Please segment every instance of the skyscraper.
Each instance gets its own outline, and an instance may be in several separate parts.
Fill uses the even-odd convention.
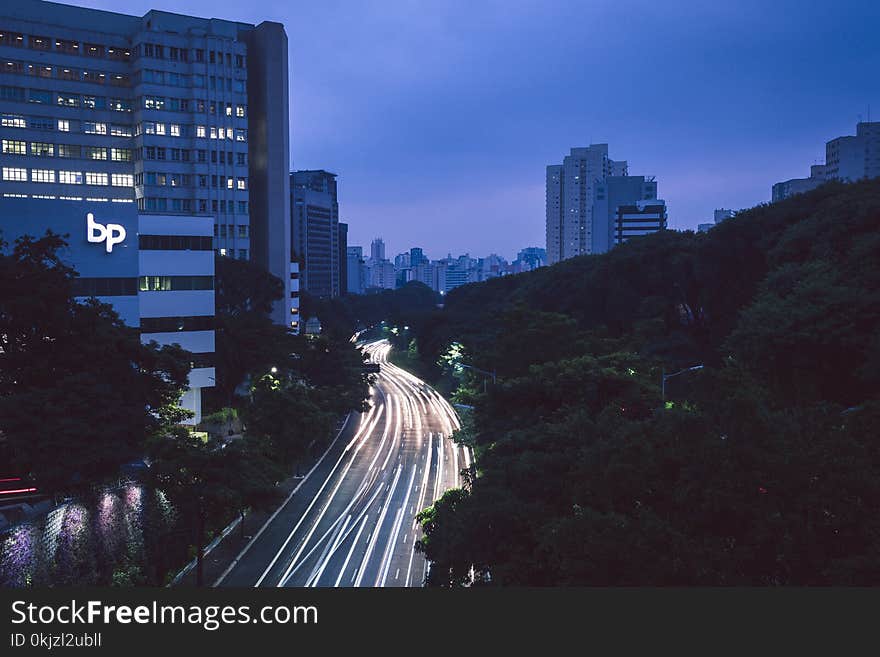
[[[338,253],[337,260],[339,271],[338,275],[339,285],[339,295],[343,296],[348,293],[347,264],[347,251],[348,245],[347,240],[348,228],[348,224],[340,222],[338,225],[339,230],[338,245]]]
[[[385,260],[385,245],[383,239],[380,237],[376,237],[371,244],[371,259],[372,263],[377,263]]]
[[[545,207],[546,221],[546,243],[548,263],[552,264],[568,258],[593,252],[593,211],[594,187],[597,181],[603,181],[608,176],[627,176],[627,161],[615,161],[608,158],[608,144],[594,144],[585,148],[572,148],[569,155],[565,157],[562,165],[547,166]]]
[[[248,24],[152,11],[140,17],[32,0],[11,0],[0,9],[2,172],[0,179],[0,225],[7,241],[23,233],[41,234],[48,228],[71,235],[67,259],[81,274],[78,291],[112,304],[127,323],[141,328],[144,340],[179,343],[197,355],[185,406],[199,413],[199,388],[213,385],[213,250],[230,257],[252,259],[285,282],[285,296],[272,315],[279,324],[289,322],[290,272],[287,177],[275,174],[288,169],[287,42],[283,27],[276,23]]]
[[[302,288],[315,296],[330,298],[340,295],[339,213],[338,208],[336,174],[321,170],[302,170],[290,174],[291,185],[292,233],[292,252],[304,264],[301,274]]]
[[[349,246],[347,249],[347,263],[346,267],[347,277],[347,282],[346,286],[348,294],[364,294],[366,285],[366,279],[365,262],[363,256],[363,248],[360,246]]]

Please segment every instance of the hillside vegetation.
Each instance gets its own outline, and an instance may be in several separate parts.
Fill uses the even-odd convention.
[[[476,471],[463,489],[451,491],[419,516],[427,535],[421,545],[433,563],[430,584],[451,586],[475,581],[497,585],[767,585],[880,584],[880,181],[830,185],[780,203],[752,208],[702,234],[668,231],[633,240],[604,255],[577,258],[530,273],[467,286],[451,291],[442,310],[415,314],[409,334],[426,366],[451,365],[450,344],[466,363],[498,374],[484,389],[471,369],[461,373],[463,394],[475,405],[472,428],[459,437],[476,446]],[[704,365],[666,380],[665,399],[661,398],[661,376]]]

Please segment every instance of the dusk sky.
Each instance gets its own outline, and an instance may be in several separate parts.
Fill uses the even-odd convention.
[[[660,197],[667,200],[671,228],[685,229],[710,220],[714,208],[744,208],[769,200],[772,183],[809,174],[810,165],[824,160],[824,141],[854,132],[860,116],[866,121],[869,105],[880,120],[880,2],[848,0],[824,4],[793,0],[741,0],[729,3],[583,0],[499,1],[322,1],[128,0],[73,0],[74,4],[140,15],[152,9],[255,23],[270,19],[285,24],[290,45],[291,161],[293,168],[323,168],[339,174],[340,219],[349,223],[349,244],[368,246],[373,237],[383,236],[389,258],[411,246],[421,246],[433,258],[469,252],[473,257],[496,253],[511,259],[521,247],[544,246],[544,181],[546,164],[559,163],[570,148],[606,142],[612,159],[628,159],[630,175],[656,175]]]

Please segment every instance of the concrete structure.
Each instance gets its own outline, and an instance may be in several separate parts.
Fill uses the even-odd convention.
[[[321,170],[302,170],[290,174],[291,199],[292,254],[303,263],[302,288],[315,296],[327,298],[337,297],[340,293],[340,269],[339,222],[336,174]]]
[[[657,199],[657,182],[653,176],[628,176],[607,176],[602,180],[596,180],[594,188],[594,205],[592,215],[592,247],[590,252],[594,254],[605,253],[618,243],[616,236],[618,213],[618,208],[622,206],[632,206],[640,201]]]
[[[630,205],[622,205],[617,208],[616,214],[615,245],[623,243],[634,237],[650,234],[661,230],[665,230],[667,225],[666,203],[662,200],[642,200]]]
[[[3,157],[14,156],[0,182],[8,195],[14,193],[41,200],[82,199],[86,202],[135,203],[140,214],[212,217],[214,248],[223,255],[253,260],[285,282],[285,298],[274,308],[273,319],[286,324],[290,270],[287,177],[276,172],[286,171],[289,157],[287,42],[283,27],[276,23],[249,24],[152,11],[140,17],[32,0],[11,0],[0,9],[3,32],[0,54],[4,63],[0,103],[4,133]]]
[[[809,178],[787,180],[773,185],[771,201],[775,202],[814,189],[827,181],[855,182],[859,180],[880,177],[880,122],[859,122],[856,127],[856,135],[841,136],[826,142],[825,164],[811,166],[811,174]]]
[[[423,249],[418,247],[414,247],[410,249],[410,266],[414,267],[418,265],[423,262],[427,261],[427,258],[424,256]]]
[[[698,224],[697,232],[707,232],[716,225],[732,217],[736,214],[734,210],[721,208],[721,209],[714,209],[713,219],[713,223],[704,223]]]
[[[363,248],[359,246],[349,246],[347,249],[347,262],[346,267],[347,279],[346,288],[348,294],[364,294],[366,286],[366,265],[363,256]]]
[[[347,266],[347,253],[348,245],[347,240],[348,224],[339,222],[338,249],[337,261],[339,270],[338,276],[339,284],[339,295],[344,296],[348,291],[347,285],[348,281]]]
[[[378,236],[371,242],[371,254],[370,261],[371,263],[385,261],[385,247],[384,240]]]
[[[627,176],[627,161],[614,161],[608,158],[608,144],[594,144],[585,148],[573,148],[560,165],[547,166],[546,177],[545,216],[546,220],[546,244],[548,263],[553,264],[568,258],[593,253],[593,215],[594,185],[608,176]]]

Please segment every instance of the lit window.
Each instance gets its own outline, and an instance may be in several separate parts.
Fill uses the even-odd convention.
[[[58,178],[60,183],[65,184],[83,184],[83,176],[81,172],[77,171],[69,171],[63,170],[58,172]]]
[[[4,181],[20,181],[24,182],[27,181],[27,170],[23,168],[2,167],[2,176]]]
[[[41,183],[55,183],[55,170],[31,169],[31,181]]]
[[[108,184],[108,173],[90,172],[86,172],[85,177],[86,185],[107,186]]]
[[[132,187],[134,184],[133,175],[129,174],[117,174],[113,173],[115,174],[111,174],[111,185],[115,187]]]
[[[165,135],[166,133],[166,125],[163,123],[156,123],[155,126],[155,133],[158,135]]]
[[[0,125],[3,127],[26,128],[26,121],[24,116],[15,114],[4,114],[2,116],[2,121],[0,121]]]
[[[181,134],[180,125],[176,124],[171,124],[170,127],[170,135],[172,136],[179,137]]]
[[[57,128],[59,131],[66,132],[70,132],[70,124],[69,120],[57,120]]]
[[[238,178],[237,181],[237,189],[242,190],[246,190],[247,186],[247,182],[245,178]]]
[[[212,139],[216,139],[217,137],[217,128],[211,125],[210,130],[210,138]]]
[[[202,138],[206,137],[206,130],[205,126],[199,124],[196,128],[196,136]]]
[[[131,161],[132,157],[132,153],[130,149],[112,148],[111,151],[111,159],[114,161],[120,161],[127,162]]]
[[[2,139],[2,154],[21,155],[26,155],[26,142],[22,141]]]
[[[233,187],[233,178],[231,177],[230,176],[227,180],[227,187],[228,189],[232,189]]]
[[[55,149],[54,144],[42,142],[31,142],[31,154],[35,156],[48,157],[54,157],[55,153]]]
[[[241,118],[245,117],[245,107],[242,105],[237,105],[236,108],[236,116]]]
[[[98,122],[83,122],[83,132],[88,134],[107,135],[107,124]]]
[[[232,128],[226,128],[226,138],[230,140],[232,140],[234,135],[234,132]]]

